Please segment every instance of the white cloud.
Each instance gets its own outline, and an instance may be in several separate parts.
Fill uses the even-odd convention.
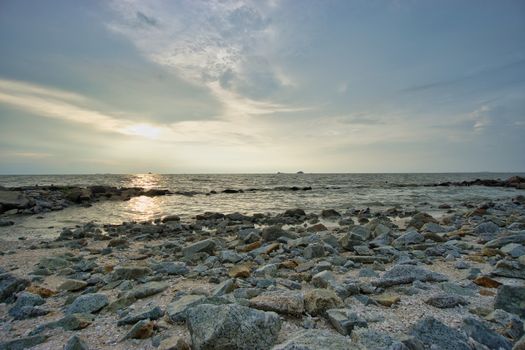
[[[264,76],[283,87],[292,87],[297,84],[292,77],[270,59],[273,41],[278,37],[269,18],[270,12],[278,10],[279,1],[251,1],[247,0],[225,1],[215,0],[207,1],[183,0],[175,2],[165,1],[130,1],[115,1],[111,3],[117,15],[116,19],[108,25],[110,29],[121,34],[130,40],[146,58],[173,71],[178,75],[191,83],[207,86],[212,94],[223,104],[222,118],[235,120],[258,115],[301,110],[301,108],[290,107],[268,101],[261,101],[247,97],[247,86],[260,86],[260,75]],[[156,25],[141,25],[143,16]],[[252,65],[254,59],[265,63]]]

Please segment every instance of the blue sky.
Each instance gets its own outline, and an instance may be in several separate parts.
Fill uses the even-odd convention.
[[[525,171],[525,5],[524,1],[411,0],[401,1],[352,0],[330,1],[267,0],[207,1],[189,0],[167,1],[57,1],[3,0],[0,9],[0,173],[100,173],[157,172],[170,173],[303,171],[314,172],[384,172]]]

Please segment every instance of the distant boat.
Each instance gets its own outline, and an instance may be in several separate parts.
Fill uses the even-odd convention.
[[[298,171],[297,174],[304,174],[304,172],[302,171]]]

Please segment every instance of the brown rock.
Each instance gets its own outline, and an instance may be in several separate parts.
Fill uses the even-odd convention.
[[[241,252],[249,252],[260,247],[262,243],[260,242],[262,241],[257,241],[252,243],[238,247],[237,250]]]
[[[480,295],[485,296],[494,296],[496,293],[493,291],[489,289],[481,289],[479,292]]]
[[[229,272],[229,276],[233,278],[245,278],[249,277],[251,273],[251,269],[249,265],[245,264],[243,265],[237,265],[231,268]]]
[[[383,294],[372,298],[375,301],[381,305],[388,307],[390,307],[395,304],[399,303],[402,300],[399,296]]]
[[[333,291],[328,289],[313,289],[306,292],[304,297],[305,305],[307,312],[314,316],[319,315],[325,314],[326,310],[340,307],[344,304],[337,294]]]
[[[274,243],[270,244],[267,248],[266,247],[265,254],[269,254],[274,251],[280,248],[280,243]]]
[[[295,269],[298,265],[298,263],[294,260],[287,260],[281,263],[280,263],[279,267],[282,268]]]
[[[31,285],[25,290],[31,293],[36,294],[44,298],[48,298],[58,293],[57,292],[47,288],[39,286],[33,285]]]
[[[477,277],[473,282],[478,285],[487,288],[498,288],[501,284],[501,283],[489,277],[485,276],[479,276],[481,277]]]

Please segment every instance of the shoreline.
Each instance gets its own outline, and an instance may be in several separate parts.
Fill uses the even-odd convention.
[[[204,213],[192,219],[182,219],[173,215],[150,221],[115,225],[88,223],[79,227],[64,228],[56,240],[36,240],[4,241],[0,264],[3,269],[0,311],[0,342],[24,341],[38,349],[62,348],[71,337],[78,336],[93,349],[186,349],[191,343],[195,348],[227,340],[237,349],[245,344],[264,349],[303,346],[307,349],[392,349],[422,349],[437,341],[440,348],[469,349],[477,341],[490,348],[496,344],[510,349],[523,334],[523,314],[515,307],[525,292],[525,197],[519,196],[493,203],[482,201],[471,208],[451,207],[453,211],[438,219],[424,213],[398,208],[408,222],[403,228],[389,218],[393,213],[388,211],[358,210],[343,212],[327,209],[318,214],[294,208],[277,214]],[[224,326],[219,334],[205,335],[204,330]],[[239,333],[236,329],[243,324],[250,332]],[[449,339],[438,335],[443,332],[455,335]],[[491,334],[489,346],[482,334]],[[81,315],[69,312],[73,308],[83,311]],[[21,300],[30,307],[20,309]]]

